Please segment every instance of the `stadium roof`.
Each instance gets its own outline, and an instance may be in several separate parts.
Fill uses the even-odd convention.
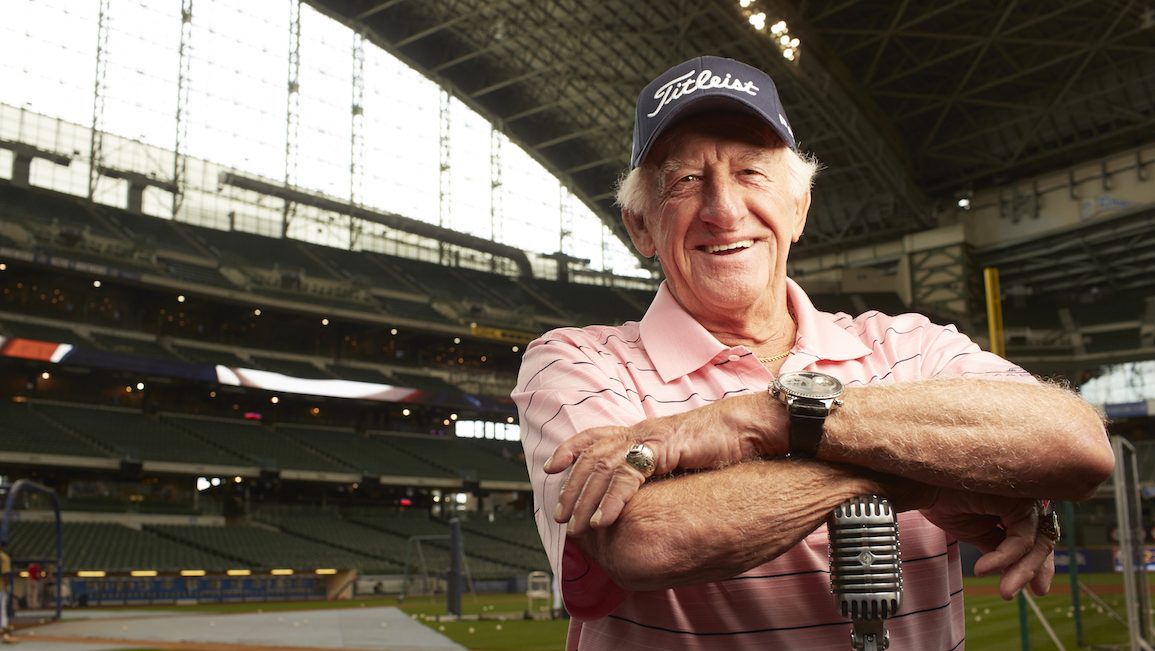
[[[1150,140],[1155,122],[1155,11],[1148,3],[1127,0],[1072,0],[1056,3],[973,1],[850,0],[835,2],[744,0],[605,0],[600,2],[519,0],[309,0],[316,8],[364,32],[368,38],[437,81],[497,125],[566,182],[624,239],[610,191],[629,158],[633,101],[643,84],[673,63],[698,54],[716,54],[740,59],[768,70],[776,80],[802,148],[815,153],[827,168],[819,178],[805,250],[814,253],[837,247],[886,240],[935,225],[935,211],[961,190],[992,186],[1112,153]],[[769,37],[771,22],[785,20],[799,55],[791,62]],[[763,32],[751,27],[751,11],[766,12]]]

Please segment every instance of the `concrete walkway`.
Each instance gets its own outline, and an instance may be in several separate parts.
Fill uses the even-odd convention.
[[[14,651],[110,651],[118,649],[145,647],[202,651],[234,651],[280,649],[299,651],[327,651],[337,649],[370,649],[382,651],[467,651],[463,647],[414,620],[396,608],[379,607],[245,614],[196,613],[192,614],[115,610],[66,611],[62,621],[23,629],[18,632],[19,645],[10,647]]]

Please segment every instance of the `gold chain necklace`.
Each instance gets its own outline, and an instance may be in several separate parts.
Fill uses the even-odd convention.
[[[761,363],[766,364],[774,362],[783,359],[787,357],[792,353],[792,349],[779,354],[769,357],[765,357],[755,356]]]

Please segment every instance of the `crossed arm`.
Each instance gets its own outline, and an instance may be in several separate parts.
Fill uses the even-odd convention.
[[[980,573],[1002,571],[1002,596],[1008,597],[1029,582],[1036,592],[1046,591],[1053,573],[1052,542],[1036,536],[1035,498],[1084,499],[1110,474],[1114,462],[1100,416],[1073,393],[1055,386],[980,380],[931,380],[847,390],[843,407],[829,417],[818,461],[785,460],[787,434],[786,411],[763,394],[730,398],[683,414],[645,420],[631,427],[594,428],[580,433],[559,446],[544,468],[554,474],[573,466],[554,518],[568,523],[572,541],[603,566],[622,587],[652,589],[730,576],[780,555],[823,522],[831,509],[849,496],[873,492],[889,496],[900,510],[920,509],[931,521],[986,552],[976,568]],[[624,450],[634,442],[644,442],[656,452],[658,476],[680,467],[710,470],[649,483],[624,461]]]

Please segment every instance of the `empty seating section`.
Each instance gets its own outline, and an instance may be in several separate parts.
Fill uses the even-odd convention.
[[[326,371],[308,362],[261,355],[252,354],[251,358],[258,368],[272,372],[279,373],[293,377],[316,379],[331,379],[335,377]]]
[[[353,252],[327,247],[316,247],[313,253],[327,262],[341,274],[370,288],[385,288],[424,294],[420,287],[414,285],[397,273],[386,257],[380,254],[365,251]]]
[[[239,559],[230,559],[228,554],[214,553],[184,544],[179,541],[114,523],[67,523],[63,524],[63,547],[66,570],[96,569],[110,571],[148,570],[169,571],[184,569],[202,569],[208,571],[221,571],[238,565]],[[26,522],[16,521],[11,524],[12,555],[17,558],[55,559],[56,555],[55,522]]]
[[[459,477],[457,473],[400,451],[384,442],[382,437],[363,437],[347,430],[282,425],[278,427],[278,433],[301,444],[322,450],[327,454],[337,459],[353,471],[372,476],[440,478],[453,479]]]
[[[244,457],[264,469],[284,470],[288,469],[327,472],[349,473],[351,469],[331,460],[320,453],[257,423],[185,416],[176,414],[164,414],[162,418],[175,426],[219,447]]]
[[[0,451],[45,454],[68,455],[111,458],[109,450],[103,449],[95,443],[70,434],[54,422],[43,417],[40,412],[31,408],[28,404],[14,403],[7,400],[0,400]]]
[[[384,298],[376,295],[375,299],[387,315],[414,320],[448,323],[448,319],[434,309],[429,302],[418,302],[393,298]]]
[[[197,237],[219,252],[229,252],[235,255],[240,262],[247,266],[266,269],[278,269],[283,272],[302,272],[308,277],[326,278],[334,279],[328,270],[302,250],[302,244],[297,241],[263,236],[239,231],[223,231],[207,228],[198,228],[194,231]]]
[[[158,249],[167,249],[172,251],[181,252],[199,253],[200,251],[190,250],[192,246],[189,241],[185,239],[177,229],[179,225],[168,219],[136,214],[126,211],[117,210],[111,218],[116,221],[127,238],[139,244]]]
[[[30,224],[49,224],[70,230],[77,233],[89,233],[112,237],[116,235],[102,225],[101,220],[95,219],[81,198],[46,190],[21,188],[7,184],[0,184],[0,203],[5,209],[5,215]]]
[[[433,576],[445,576],[450,566],[450,558],[448,550],[450,529],[447,523],[431,519],[424,513],[393,514],[382,512],[362,512],[350,515],[348,519],[352,522],[396,536],[406,543],[404,560],[410,573],[427,573]],[[473,539],[466,533],[464,540],[466,571],[473,580],[501,578],[523,573],[526,569],[507,562],[502,556],[491,557],[473,549]]]
[[[524,464],[515,458],[505,459],[495,445],[490,451],[485,449],[489,442],[451,437],[439,438],[424,436],[407,436],[396,434],[380,437],[389,445],[409,455],[451,470],[466,479],[528,482],[528,474]]]
[[[8,336],[25,338],[40,341],[55,343],[63,343],[84,346],[92,346],[92,342],[73,330],[67,327],[18,321],[7,318],[0,323],[0,328]]]
[[[34,406],[35,410],[91,441],[113,448],[120,457],[133,459],[236,466],[250,465],[240,458],[207,444],[154,416],[147,416],[135,410],[75,405],[39,403]]]
[[[149,415],[133,409],[51,402],[17,403],[0,401],[0,451],[27,453],[72,455],[221,466],[310,471],[375,476],[529,482],[519,443],[381,432],[365,436],[348,429],[282,424],[275,429],[253,422],[169,413]]]
[[[640,319],[644,314],[644,308],[640,309],[616,293],[612,288],[578,283],[568,283],[539,279],[531,281],[539,292],[556,299],[554,302],[564,306],[570,314],[581,315],[587,323],[607,323],[611,324]]]
[[[459,388],[437,377],[421,374],[393,371],[392,374],[396,379],[397,385],[409,388],[413,388],[436,394],[440,393],[442,394],[455,395],[462,393]]]
[[[214,365],[220,365],[228,367],[253,367],[253,363],[242,358],[231,352],[204,348],[174,342],[173,347],[177,354],[189,361]]]
[[[390,261],[394,268],[399,270],[400,275],[418,284],[426,292],[433,296],[453,300],[460,298],[470,290],[469,284],[455,269],[432,262],[394,258]]]
[[[529,482],[528,470],[522,457],[520,443],[509,443],[485,440],[456,438],[451,440],[451,445],[455,450],[454,467],[481,480]]]
[[[144,524],[141,530],[112,522],[66,522],[63,526],[63,552],[67,570],[103,570],[108,571],[155,570],[163,572],[194,569],[216,572],[239,568],[258,569],[288,568],[301,571],[323,568],[356,569],[363,573],[403,573],[443,577],[449,568],[449,526],[422,513],[398,514],[372,509],[344,517],[334,514],[300,514],[278,515],[266,518],[267,525],[205,526],[194,525]],[[530,520],[463,523],[466,568],[473,579],[501,579],[549,567]],[[10,553],[17,559],[54,559],[56,554],[54,521],[15,521],[10,524]]]
[[[548,558],[542,546],[534,522],[528,518],[517,520],[504,520],[500,519],[490,522],[483,520],[472,520],[463,523],[463,528],[467,533],[467,551],[481,555],[506,559],[510,563],[531,570],[535,569],[548,570],[550,566]]]
[[[340,364],[329,364],[328,369],[333,375],[342,379],[356,381],[372,383],[397,385],[397,379],[391,376],[386,372],[368,368],[358,367]]]
[[[274,569],[279,568],[302,569],[380,567],[381,559],[343,549],[329,544],[315,542],[282,532],[254,526],[144,525],[145,531],[153,532],[165,538],[202,549],[210,553],[237,559],[242,567]]]
[[[336,547],[373,558],[376,564],[358,566],[364,572],[397,572],[405,567],[407,542],[406,538],[343,519],[335,515],[309,515],[282,515],[266,521],[285,532],[307,540]]]
[[[91,338],[100,348],[117,353],[125,353],[160,358],[169,358],[173,357],[172,353],[155,341],[120,336],[109,333],[92,332]]]
[[[158,262],[163,265],[166,272],[174,278],[191,283],[207,285],[225,288],[235,288],[232,282],[227,279],[217,268],[162,257],[158,257]]]

